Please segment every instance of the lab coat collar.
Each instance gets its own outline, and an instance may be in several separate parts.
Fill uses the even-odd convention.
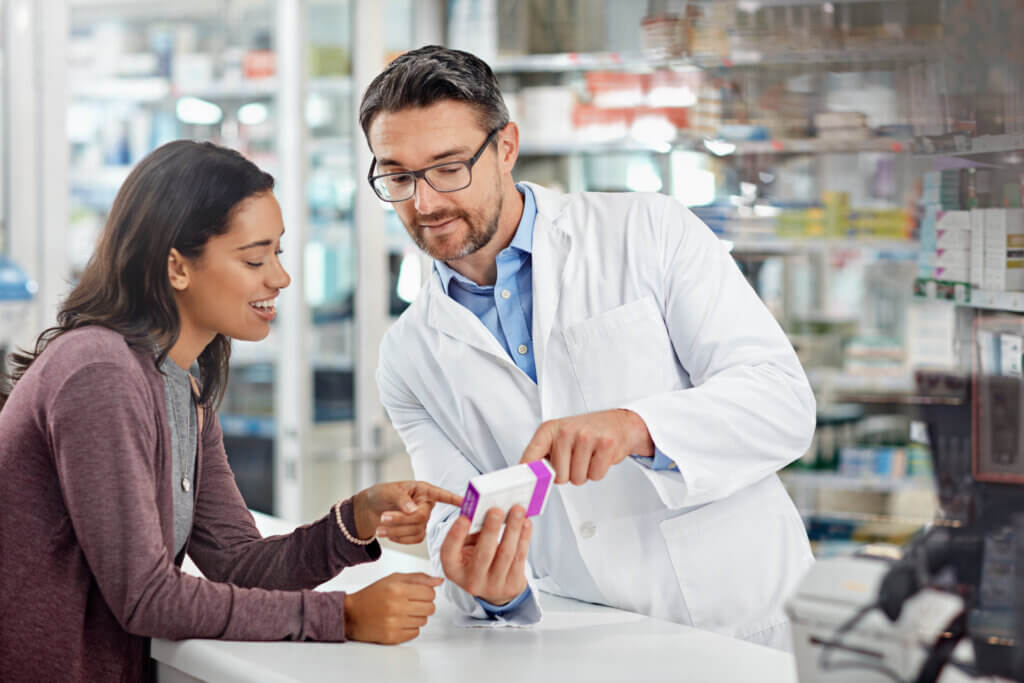
[[[531,183],[523,183],[533,192],[537,208],[537,216],[534,224],[532,264],[534,361],[537,369],[538,385],[542,380],[545,354],[568,269],[564,267],[572,245],[571,235],[558,223],[571,201],[571,197]],[[453,338],[509,363],[513,363],[495,337],[472,312],[446,295],[439,277],[429,277],[427,293],[427,323],[433,328]]]
[[[533,326],[534,356],[538,386],[542,383],[545,375],[544,363],[554,320],[558,310],[561,294],[566,285],[570,269],[566,267],[572,244],[571,234],[561,225],[561,220],[571,201],[570,196],[530,183],[524,183],[533,192],[537,208],[537,215],[534,226],[533,271]]]

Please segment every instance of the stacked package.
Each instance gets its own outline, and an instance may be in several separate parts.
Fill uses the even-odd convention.
[[[1024,209],[974,209],[971,213],[973,255],[970,261],[970,282],[973,287],[991,291],[1024,291]]]
[[[936,213],[934,247],[931,252],[932,278],[938,281],[967,284],[970,280],[971,228],[972,228],[970,211],[945,211]]]
[[[961,208],[960,203],[959,188],[960,182],[958,170],[946,170],[924,173],[922,204],[929,205],[936,205],[945,210],[957,210]]]

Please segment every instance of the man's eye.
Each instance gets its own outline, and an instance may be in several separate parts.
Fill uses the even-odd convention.
[[[387,178],[387,182],[393,185],[403,185],[407,184],[411,182],[413,177],[411,174],[403,174],[399,175],[390,176]]]
[[[462,166],[460,165],[458,166],[452,166],[438,167],[435,171],[445,175],[453,175],[460,172],[462,170]]]

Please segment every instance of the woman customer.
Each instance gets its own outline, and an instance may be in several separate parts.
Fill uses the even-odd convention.
[[[131,172],[118,194],[97,247],[78,284],[60,308],[56,326],[41,333],[33,349],[13,356],[13,387],[0,390],[0,676],[14,680],[138,680],[150,676],[149,638],[217,638],[237,640],[360,640],[395,644],[414,638],[434,609],[434,589],[442,581],[424,574],[393,574],[353,594],[311,591],[347,566],[378,559],[381,550],[374,536],[386,536],[400,543],[419,543],[434,503],[461,504],[457,495],[421,482],[381,483],[336,504],[323,518],[285,535],[262,538],[238,490],[229,467],[215,410],[227,382],[230,339],[257,340],[268,335],[278,293],[291,282],[279,260],[284,229],[271,178],[236,152],[207,143],[176,141],[155,150]],[[207,579],[180,572],[186,551]],[[187,369],[198,363],[198,382]]]

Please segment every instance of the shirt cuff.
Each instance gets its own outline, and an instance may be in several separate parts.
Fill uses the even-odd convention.
[[[506,614],[516,609],[532,595],[531,589],[528,585],[525,590],[511,602],[501,606],[494,605],[478,597],[474,598],[477,602],[484,610],[488,616],[496,616]]]
[[[655,456],[646,456],[630,455],[634,460],[645,467],[657,471],[678,471],[678,465],[671,459],[657,448],[655,448]]]

